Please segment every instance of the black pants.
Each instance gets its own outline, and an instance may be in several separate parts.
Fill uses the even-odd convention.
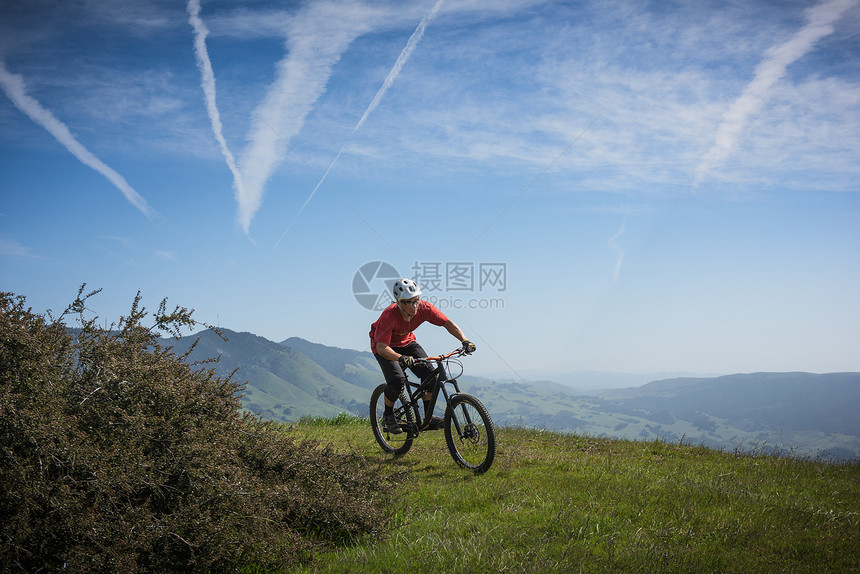
[[[392,402],[396,401],[405,386],[406,376],[398,361],[392,361],[385,358],[378,354],[374,354],[380,366],[386,381],[387,386],[385,392],[385,397]],[[404,347],[393,347],[394,351],[402,355],[406,355],[415,358],[423,358],[428,356],[422,347],[417,342],[413,342]],[[417,365],[409,368],[422,382],[428,376],[434,372],[435,369]]]

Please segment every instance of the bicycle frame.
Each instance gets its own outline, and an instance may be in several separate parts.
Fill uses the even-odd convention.
[[[424,420],[423,411],[423,398],[425,393],[430,392],[431,397],[427,405],[427,413],[433,413],[441,391],[446,407],[450,405],[450,397],[461,392],[456,377],[450,378],[444,365],[447,360],[464,354],[460,349],[445,355],[421,358],[421,360],[437,364],[435,370],[420,383],[413,382],[407,378],[404,390],[409,398],[409,403],[403,406],[416,412],[416,429],[409,429],[410,434],[416,436],[429,420]],[[462,430],[459,422],[455,417],[454,422],[458,435],[462,435]],[[453,392],[449,393],[447,386],[451,384]],[[470,425],[471,420],[465,422]]]

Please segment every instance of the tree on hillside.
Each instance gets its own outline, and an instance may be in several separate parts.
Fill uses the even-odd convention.
[[[0,292],[0,517],[0,570],[9,571],[145,572],[234,571],[247,564],[279,568],[308,561],[315,546],[346,543],[385,524],[382,502],[391,491],[379,474],[364,467],[359,458],[335,453],[323,444],[294,441],[268,423],[242,413],[237,395],[242,387],[229,377],[222,379],[206,366],[193,368],[168,348],[162,348],[157,341],[163,330],[177,337],[181,329],[195,325],[192,312],[179,306],[168,313],[165,300],[151,318],[136,296],[129,314],[103,329],[88,309],[83,286],[74,302],[57,318],[33,314],[21,296]],[[71,332],[64,320],[74,316],[78,328]]]

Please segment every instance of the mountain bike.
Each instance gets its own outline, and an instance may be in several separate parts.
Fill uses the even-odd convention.
[[[468,354],[461,348],[444,355],[415,359],[416,363],[423,363],[430,368],[435,362],[435,369],[419,384],[407,378],[404,388],[394,406],[394,412],[402,432],[398,434],[388,433],[383,424],[385,382],[372,392],[370,403],[370,422],[375,439],[385,452],[399,456],[406,454],[419,434],[427,430],[438,398],[441,394],[446,405],[443,427],[448,448],[455,462],[462,467],[481,473],[489,469],[494,459],[496,443],[494,426],[486,408],[475,396],[461,392],[457,380],[463,373],[463,366],[458,357]],[[428,408],[429,417],[422,418],[424,407],[423,398],[426,392],[432,393]],[[460,373],[453,377],[449,375],[450,367],[459,368]]]

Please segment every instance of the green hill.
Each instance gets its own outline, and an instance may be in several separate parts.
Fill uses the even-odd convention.
[[[367,421],[341,418],[337,421],[313,421],[284,430],[292,436],[325,440],[363,460],[369,472],[378,472],[399,483],[387,536],[357,539],[355,545],[321,556],[321,563],[301,572],[335,573],[358,572],[515,572],[519,573],[620,572],[839,572],[860,572],[860,465],[853,463],[829,464],[808,459],[741,454],[661,441],[627,441],[512,427],[497,428],[498,446],[495,463],[488,473],[477,476],[457,468],[446,450],[442,433],[421,434],[408,454],[398,459],[383,454],[372,437]]]
[[[383,379],[377,362],[369,352],[338,348],[310,342],[297,337],[292,337],[281,342],[281,345],[299,352],[308,357],[332,375],[353,384],[372,391]]]
[[[247,382],[242,403],[243,407],[268,419],[279,421],[294,421],[303,417],[334,416],[342,412],[366,414],[369,397],[367,389],[336,377],[301,352],[252,334],[223,330],[226,341],[208,329],[192,336],[161,341],[166,345],[172,345],[176,353],[184,353],[195,341],[200,339],[188,358],[193,361],[202,361],[213,358],[220,358],[217,363],[205,365],[214,368],[221,377],[235,372],[234,379]]]

